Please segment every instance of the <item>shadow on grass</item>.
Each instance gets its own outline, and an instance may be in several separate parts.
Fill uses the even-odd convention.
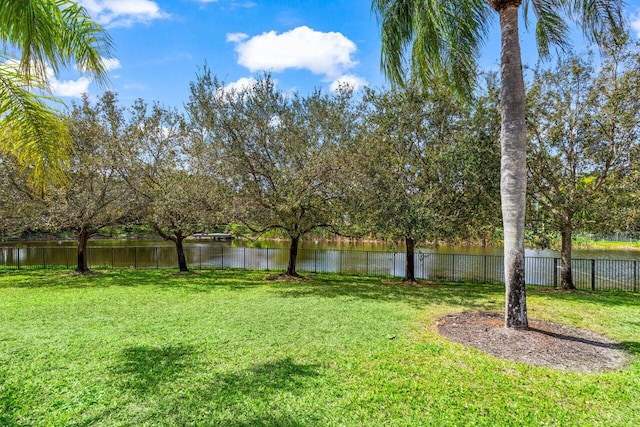
[[[172,424],[180,425],[191,424],[249,426],[289,426],[318,425],[321,414],[308,414],[309,410],[314,411],[313,405],[306,410],[292,406],[288,403],[292,397],[301,394],[303,390],[314,389],[321,375],[319,365],[297,363],[291,356],[255,364],[247,368],[232,372],[221,373],[212,377],[208,383],[190,391],[185,401],[184,397],[166,403],[168,407],[175,407],[174,413],[178,414]],[[310,415],[317,422],[308,422]],[[200,418],[206,413],[206,418]],[[193,409],[185,411],[189,407]]]
[[[329,279],[325,279],[294,283],[282,283],[274,285],[280,296],[287,298],[319,297],[326,298],[351,298],[367,300],[394,302],[404,302],[418,308],[433,304],[461,305],[468,309],[481,310],[488,310],[495,309],[497,304],[502,304],[502,289],[500,285],[486,284],[423,282],[417,286],[393,280],[385,280],[363,277],[333,277]]]
[[[0,371],[0,426],[12,427],[21,425],[18,421],[16,413],[18,409],[21,405],[19,401],[19,397],[21,394],[19,390],[8,382],[6,373]]]
[[[198,369],[193,361],[194,351],[189,347],[183,346],[153,347],[141,346],[127,348],[122,352],[123,363],[116,369],[116,373],[123,378],[125,386],[136,391],[134,398],[142,405],[153,401],[152,410],[136,423],[157,422],[161,419],[167,425],[181,425],[288,426],[317,425],[301,421],[305,417],[287,403],[287,399],[275,398],[276,395],[291,396],[298,394],[304,389],[314,388],[317,378],[321,377],[319,365],[297,363],[291,356],[256,364],[236,371],[204,374],[187,383],[177,380],[181,371]],[[107,416],[126,416],[126,405],[119,409],[106,411],[91,419],[77,424],[85,426],[108,422]],[[175,382],[169,389],[160,385]],[[318,419],[321,414],[315,414]]]
[[[569,291],[559,290],[552,287],[531,286],[531,295],[547,296],[557,300],[596,304],[614,307],[615,306],[638,306],[640,303],[640,294],[627,291],[585,291],[581,290]]]
[[[247,272],[236,270],[202,270],[194,271],[188,274],[181,274],[177,270],[165,269],[134,270],[130,269],[116,269],[112,270],[93,270],[88,274],[78,274],[70,271],[50,270],[23,271],[15,270],[0,273],[0,288],[5,287],[39,289],[95,289],[115,287],[154,287],[158,289],[181,289],[191,292],[210,292],[217,289],[242,290],[266,284],[263,278],[265,272]]]
[[[624,341],[620,343],[622,347],[630,353],[637,356],[640,356],[640,342]]]
[[[137,346],[124,349],[121,356],[121,362],[115,369],[116,373],[123,378],[123,386],[142,394],[155,392],[160,385],[174,380],[182,371],[191,365],[191,359],[195,351],[191,346],[168,346],[162,347]]]
[[[305,386],[306,379],[320,376],[318,370],[319,366],[296,363],[291,357],[284,358],[255,365],[250,368],[236,372],[221,375],[217,378],[214,393],[221,391],[228,392],[232,394],[239,394],[261,398],[266,397],[273,391],[287,391],[292,392]]]

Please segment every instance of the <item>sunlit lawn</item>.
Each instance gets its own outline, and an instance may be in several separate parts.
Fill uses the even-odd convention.
[[[640,424],[640,295],[627,293],[569,294],[538,288],[529,289],[529,316],[591,329],[624,343],[636,360],[622,371],[594,374],[570,373],[501,360],[450,342],[436,333],[435,321],[444,314],[466,310],[503,310],[503,293],[501,285],[449,284],[409,287],[382,279],[328,275],[312,276],[312,280],[289,282],[264,281],[262,272],[214,271],[181,276],[168,271],[138,271],[122,270],[82,277],[63,272],[0,272],[0,426],[179,426],[184,425],[263,426],[441,426],[480,425],[635,426]]]

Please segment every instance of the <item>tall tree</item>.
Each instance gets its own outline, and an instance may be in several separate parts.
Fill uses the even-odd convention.
[[[216,167],[229,168],[227,173],[236,191],[234,206],[234,217],[258,234],[274,229],[282,230],[290,238],[289,259],[285,275],[297,277],[296,264],[300,241],[308,233],[318,228],[335,226],[340,217],[338,206],[342,194],[340,183],[342,174],[348,166],[340,160],[342,147],[350,140],[354,118],[350,91],[344,90],[336,94],[324,94],[317,92],[305,97],[296,94],[286,95],[276,88],[273,79],[268,75],[260,78],[251,87],[238,91],[227,89],[206,70],[192,86],[191,100],[188,106],[192,116],[203,123],[210,134],[210,139],[217,147]]]
[[[74,231],[77,239],[77,271],[83,273],[88,272],[87,244],[89,239],[96,234],[104,227],[130,219],[134,212],[134,207],[127,195],[126,188],[118,172],[118,165],[121,155],[118,149],[118,141],[122,139],[125,127],[125,118],[114,94],[107,91],[96,103],[91,103],[86,95],[80,104],[75,104],[69,118],[69,127],[74,144],[70,161],[65,167],[65,184],[46,189],[44,197],[52,224],[58,229],[69,229]]]
[[[472,220],[476,212],[468,208],[472,206],[480,213],[484,212],[484,202],[495,203],[482,195],[491,195],[491,189],[487,188],[484,178],[491,175],[482,171],[497,157],[495,128],[493,141],[488,141],[495,149],[478,155],[479,149],[485,149],[485,139],[480,136],[486,129],[473,129],[473,126],[492,128],[479,121],[474,121],[473,105],[457,101],[445,90],[426,90],[412,84],[403,89],[394,89],[384,92],[367,89],[363,98],[362,134],[358,139],[354,169],[358,172],[351,186],[355,193],[352,210],[356,215],[356,222],[367,225],[366,232],[405,241],[406,247],[405,281],[415,282],[415,269],[414,256],[416,244],[424,242],[452,241],[459,237],[471,235],[478,221]],[[485,118],[491,119],[491,114],[484,114]],[[491,186],[497,189],[497,182]]]
[[[132,108],[132,116],[126,137],[121,141],[121,150],[125,155],[122,172],[139,207],[138,214],[141,220],[147,223],[164,239],[175,244],[178,263],[178,267],[181,272],[188,272],[188,267],[184,249],[184,240],[193,234],[211,229],[222,222],[225,198],[223,182],[216,169],[210,168],[206,156],[208,152],[197,132],[191,130],[180,114],[156,104],[150,107],[140,99]]]
[[[101,57],[109,56],[112,48],[111,40],[103,28],[92,20],[85,9],[75,1],[63,0],[0,0],[0,39],[3,45],[0,51],[0,149],[15,156],[21,165],[29,165],[32,178],[42,183],[45,176],[60,177],[60,164],[68,154],[70,136],[59,114],[50,104],[57,99],[45,94],[49,91],[48,67],[56,74],[62,69],[75,63],[79,69],[93,76],[100,82],[106,82],[107,71]]]
[[[609,46],[603,49],[602,62],[595,71],[593,56],[582,58],[571,55],[563,56],[554,67],[536,70],[528,95],[528,118],[531,144],[529,148],[528,163],[530,174],[530,196],[536,203],[535,215],[561,234],[561,288],[575,289],[571,265],[572,234],[576,228],[590,228],[605,231],[601,223],[613,226],[622,222],[608,217],[621,212],[613,208],[621,203],[611,201],[609,195],[620,192],[622,183],[618,178],[629,175],[632,167],[631,154],[639,146],[640,126],[640,53],[628,46]]]
[[[501,36],[501,197],[504,237],[505,284],[505,327],[528,329],[524,266],[524,237],[526,202],[526,147],[525,90],[522,69],[518,22],[521,5],[526,21],[531,10],[536,16],[536,36],[538,48],[542,56],[547,56],[552,45],[563,47],[568,43],[569,27],[564,17],[568,17],[581,26],[588,41],[600,42],[605,35],[622,33],[622,0],[583,1],[563,0],[461,0],[443,1],[403,0],[372,0],[372,8],[379,18],[382,34],[382,64],[385,74],[395,83],[403,84],[408,64],[412,74],[427,84],[450,84],[462,94],[470,94],[476,76],[477,60],[481,47],[485,40],[492,10],[498,13]],[[405,53],[410,49],[410,59],[407,65]]]

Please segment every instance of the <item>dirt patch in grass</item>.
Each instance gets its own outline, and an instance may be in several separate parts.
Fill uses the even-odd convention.
[[[529,330],[517,330],[504,327],[504,319],[501,314],[486,312],[478,313],[468,312],[459,314],[449,315],[440,318],[437,323],[439,333],[455,342],[481,350],[496,357],[538,366],[544,366],[557,369],[581,372],[596,372],[621,369],[629,362],[631,357],[619,344],[594,332],[554,323],[529,319]]]

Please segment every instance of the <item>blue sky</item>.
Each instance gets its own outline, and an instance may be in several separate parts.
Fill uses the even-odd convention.
[[[323,1],[247,0],[79,0],[96,20],[107,29],[115,44],[114,57],[107,61],[110,67],[110,89],[117,92],[122,103],[129,105],[138,98],[178,107],[188,100],[190,83],[206,62],[213,73],[229,85],[247,84],[263,70],[269,70],[283,92],[297,91],[303,94],[317,88],[329,90],[341,81],[360,87],[366,85],[378,87],[386,83],[380,71],[380,41],[378,25],[370,9],[371,0],[327,0]],[[53,80],[54,92],[68,102],[84,93],[99,95],[106,88],[97,86],[73,70],[68,70]],[[499,50],[499,37],[495,22],[481,59],[481,67],[497,69]],[[635,35],[640,33],[640,0],[628,0],[627,6],[628,17]],[[534,64],[536,57],[531,35],[523,35],[523,55],[525,63]]]

